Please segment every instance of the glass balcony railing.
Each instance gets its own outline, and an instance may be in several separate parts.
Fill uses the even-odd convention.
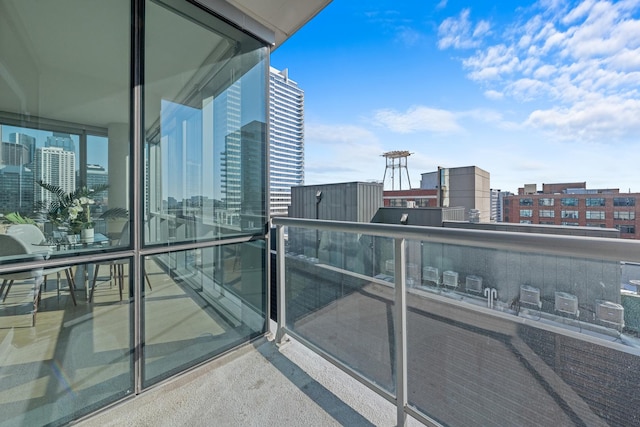
[[[471,425],[638,425],[640,421],[640,399],[636,386],[640,381],[640,297],[635,286],[640,286],[640,242],[618,239],[326,221],[285,218],[272,219],[277,231],[278,340],[289,334],[329,360],[397,406],[398,425],[405,425],[408,414],[428,425],[466,426]]]

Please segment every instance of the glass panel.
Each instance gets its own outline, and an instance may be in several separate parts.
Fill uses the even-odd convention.
[[[61,425],[131,393],[133,389],[131,315],[128,279],[129,259],[101,264],[74,265],[71,260],[62,267],[48,267],[46,259],[71,257],[80,251],[102,251],[110,247],[102,214],[113,207],[120,207],[125,221],[128,215],[128,163],[129,153],[131,4],[129,0],[115,0],[107,2],[0,0],[0,215],[0,264],[28,259],[42,261],[43,267],[27,271],[6,271],[1,274],[0,311],[0,411],[3,425]],[[96,176],[108,189],[97,187]]]
[[[394,376],[395,360],[393,341],[394,326],[393,322],[394,304],[393,283],[394,271],[393,242],[389,239],[346,233],[325,232],[316,234],[316,230],[289,227],[285,262],[287,327],[319,347],[349,367],[390,392],[395,390]]]
[[[3,425],[61,425],[133,392],[131,319],[132,311],[129,295],[129,259],[122,259],[100,264],[72,265],[0,274],[1,285],[0,322],[0,371],[2,379],[0,390],[0,409]]]
[[[32,245],[58,245],[55,257],[85,250],[104,249],[119,240],[111,242],[108,237],[107,216],[121,219],[120,228],[128,216],[128,191],[130,60],[130,1],[93,2],[89,7],[84,1],[46,2],[5,0],[0,3],[0,62],[2,66],[0,77],[0,212],[5,217],[0,233],[7,232],[7,224],[28,223],[35,224],[41,233],[26,239],[27,253],[40,249]],[[78,25],[78,10],[82,10],[82,26]]]
[[[637,296],[621,293],[620,285],[638,273],[637,265],[594,259],[527,253],[525,247],[520,251],[506,251],[428,242],[407,241],[407,248],[421,248],[423,279],[421,286],[407,286],[408,395],[410,405],[446,425],[456,426],[479,425],[502,425],[508,413],[509,425],[595,425],[605,423],[620,425],[632,424],[637,412],[635,405],[627,405],[629,393],[633,393],[640,368],[637,334],[629,329],[625,301],[630,308]]]
[[[148,386],[188,367],[225,351],[266,331],[265,246],[263,241],[259,241],[150,256],[146,258],[145,269],[146,290],[144,294],[144,371],[143,385]]]
[[[145,61],[145,154],[146,158],[145,239],[146,244],[164,244],[180,241],[191,241],[249,234],[263,235],[266,218],[265,184],[266,142],[266,66],[267,48],[245,34],[211,16],[204,16],[197,7],[181,1],[147,2]]]

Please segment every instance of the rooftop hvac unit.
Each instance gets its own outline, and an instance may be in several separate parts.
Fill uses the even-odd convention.
[[[624,309],[622,305],[608,301],[596,300],[596,318],[602,322],[614,324],[620,328],[624,326]]]
[[[541,309],[542,305],[540,297],[540,289],[529,285],[520,285],[520,304],[525,304],[535,306],[539,309]]]
[[[465,285],[467,293],[468,292],[481,293],[482,291],[482,277],[477,276],[473,275],[467,275],[465,281]]]
[[[457,287],[458,285],[458,273],[453,271],[444,271],[443,274],[443,285],[450,287]]]
[[[388,260],[386,261],[385,262],[385,269],[387,272],[394,273],[395,271],[395,260]]]
[[[422,276],[423,281],[430,281],[435,283],[438,284],[439,280],[439,272],[438,268],[428,266],[423,268],[423,278]]]
[[[555,310],[560,312],[577,316],[579,314],[578,307],[578,301],[577,297],[571,294],[563,292],[555,292]]]

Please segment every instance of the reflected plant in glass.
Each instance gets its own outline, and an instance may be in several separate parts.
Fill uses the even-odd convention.
[[[94,228],[95,224],[91,217],[91,206],[96,203],[90,195],[106,190],[109,185],[103,184],[90,189],[85,186],[79,187],[72,192],[66,192],[59,186],[37,181],[37,184],[54,195],[55,197],[48,205],[43,207],[47,210],[48,219],[57,226],[62,227],[67,227],[72,234],[79,234],[81,230]]]

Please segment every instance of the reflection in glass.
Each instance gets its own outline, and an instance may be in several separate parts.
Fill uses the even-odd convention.
[[[145,58],[147,62],[145,83],[145,155],[148,166],[146,177],[148,195],[145,199],[145,242],[149,244],[197,240],[247,234],[262,234],[265,215],[266,98],[255,94],[266,94],[266,48],[255,40],[212,17],[206,17],[195,26],[194,17],[202,18],[197,9],[183,2],[169,2],[186,16],[179,16],[155,2],[147,2],[147,12]],[[168,57],[181,60],[166,61]]]
[[[178,252],[146,257],[145,273],[153,288],[144,294],[144,381],[145,386],[156,382],[192,365],[223,352],[264,332],[266,315],[265,264],[264,241],[259,241]]]
[[[0,344],[2,385],[0,389],[0,409],[3,424],[12,425],[40,425],[65,423],[132,392],[133,386],[130,318],[133,310],[126,297],[121,301],[117,286],[112,286],[108,268],[97,277],[97,286],[92,303],[87,301],[86,295],[92,283],[94,264],[70,265],[57,268],[43,268],[0,274],[0,279],[3,283],[0,302]],[[128,281],[129,259],[122,262],[127,294],[129,288]]]

